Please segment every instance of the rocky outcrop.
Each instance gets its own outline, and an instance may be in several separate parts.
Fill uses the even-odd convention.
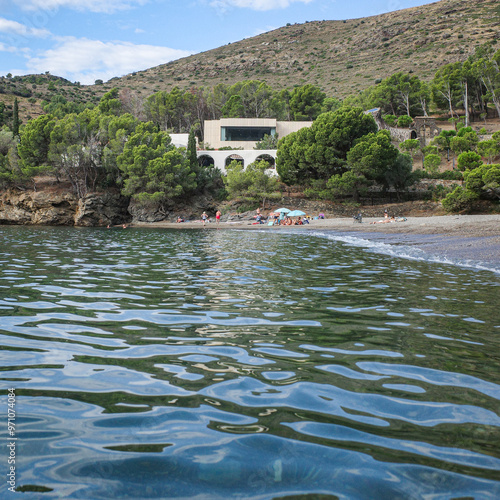
[[[74,216],[77,205],[77,199],[73,194],[67,193],[55,194],[51,192],[39,191],[20,191],[11,189],[3,192],[0,198],[0,224],[17,224],[24,225],[28,224],[41,225],[74,225]]]
[[[179,217],[188,220],[200,219],[203,211],[214,215],[217,209],[220,208],[215,200],[209,196],[199,195],[183,200],[179,200],[174,204],[153,207],[149,206],[142,206],[131,200],[128,210],[132,217],[132,223],[151,223],[165,221],[174,221]]]
[[[22,191],[11,189],[2,193],[0,197],[0,224],[9,225],[97,226],[112,224],[118,224],[130,221],[130,215],[127,210],[129,200],[115,193],[91,194],[80,200],[71,192],[43,191]]]
[[[74,219],[74,225],[90,227],[119,224],[130,221],[131,217],[128,211],[129,199],[122,196],[118,193],[104,193],[100,194],[92,193],[79,200]]]

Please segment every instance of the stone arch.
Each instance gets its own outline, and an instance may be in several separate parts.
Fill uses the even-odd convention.
[[[228,156],[227,156],[224,164],[226,168],[233,160],[235,160],[242,164],[243,168],[245,167],[245,163],[243,157],[237,154],[232,154]]]
[[[418,137],[418,135],[416,131],[414,130],[411,131],[411,137],[409,138],[413,139],[417,139]]]
[[[207,167],[215,165],[215,161],[213,157],[207,154],[205,154],[198,157],[198,163],[200,167]]]
[[[269,166],[268,168],[273,169],[275,169],[276,166],[274,157],[268,154],[262,154],[258,156],[257,156],[255,160],[255,162],[261,161],[263,160],[267,162]]]

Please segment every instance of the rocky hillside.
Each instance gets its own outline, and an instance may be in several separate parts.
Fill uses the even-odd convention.
[[[489,41],[496,44],[500,37],[500,5],[498,0],[442,0],[437,3],[366,18],[341,21],[313,21],[303,24],[289,25],[261,35],[134,74],[111,80],[107,85],[120,86],[126,85],[146,93],[174,85],[183,87],[234,83],[243,79],[255,79],[267,81],[274,86],[290,86],[312,83],[320,87],[330,95],[340,97],[355,93],[398,71],[413,72],[423,79],[431,79],[438,68],[445,64],[466,59],[474,50],[476,46]]]
[[[496,0],[442,0],[431,4],[371,17],[340,21],[320,20],[286,26],[254,37],[146,70],[115,78],[100,85],[82,86],[48,75],[33,75],[26,77],[0,78],[0,100],[12,105],[14,95],[18,96],[23,117],[33,117],[41,112],[40,103],[42,99],[49,100],[58,95],[70,101],[96,103],[102,94],[114,87],[128,90],[140,98],[161,90],[169,90],[176,85],[182,88],[213,86],[219,83],[231,84],[246,79],[264,80],[276,88],[312,83],[323,89],[329,95],[342,98],[357,92],[398,71],[412,72],[424,79],[430,80],[438,68],[444,64],[466,59],[480,45],[486,42],[498,43],[500,36],[500,3]]]

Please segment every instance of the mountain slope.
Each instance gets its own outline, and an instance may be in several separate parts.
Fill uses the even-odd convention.
[[[0,78],[0,99],[12,109],[13,95],[19,96],[19,106],[23,120],[41,113],[40,100],[50,100],[56,95],[75,102],[95,104],[104,93],[114,87],[128,90],[130,95],[140,99],[160,90],[169,90],[173,88],[212,87],[219,83],[230,84],[243,80],[252,79],[266,81],[276,89],[311,83],[321,88],[330,96],[342,98],[361,91],[398,71],[411,72],[426,80],[430,80],[438,68],[447,63],[465,60],[478,46],[487,42],[497,44],[500,38],[500,5],[498,0],[442,0],[432,4],[365,18],[341,21],[315,21],[287,26],[247,39],[146,70],[115,78],[101,85],[81,86],[50,75],[31,75],[26,77]]]
[[[433,4],[366,18],[342,21],[314,21],[303,24],[289,25],[267,33],[120,78],[112,79],[106,86],[130,87],[148,93],[177,85],[182,88],[193,86],[213,86],[219,83],[229,84],[246,79],[256,79],[269,82],[272,86],[283,87],[313,83],[332,96],[343,97],[361,90],[398,71],[412,71],[423,79],[431,79],[438,68],[444,64],[466,59],[478,45],[488,42],[497,43],[500,37],[500,5],[497,0],[442,0]]]

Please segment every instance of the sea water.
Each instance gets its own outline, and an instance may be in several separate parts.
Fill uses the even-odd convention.
[[[0,426],[4,440],[0,463],[3,473],[0,496],[8,499],[14,488],[25,492],[23,498],[70,498],[93,499],[132,498],[266,499],[277,498],[405,499],[500,498],[500,369],[500,273],[429,261],[423,253],[412,259],[397,256],[407,251],[329,233],[287,233],[268,231],[0,227]]]

